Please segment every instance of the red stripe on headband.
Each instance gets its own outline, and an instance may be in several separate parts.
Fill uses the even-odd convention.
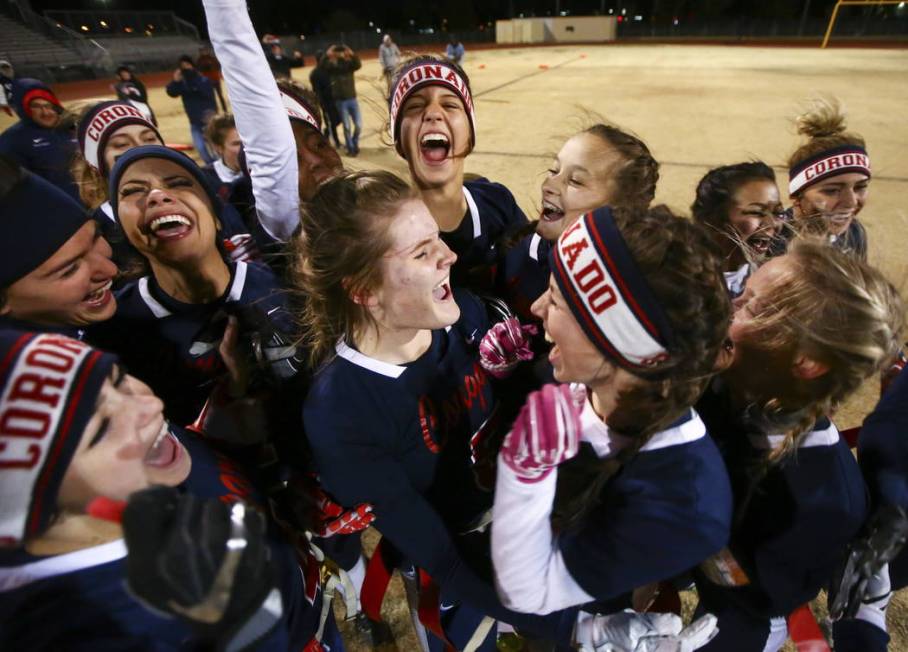
[[[16,357],[26,343],[35,335],[31,333],[26,333],[22,335],[10,349],[0,365],[0,378],[3,378],[12,362]]]
[[[36,482],[33,491],[34,501],[30,511],[29,520],[26,530],[28,532],[34,532],[39,525],[39,521],[43,511],[42,500],[45,495],[47,486],[54,474],[52,470],[58,461],[63,449],[66,445],[68,432],[73,420],[75,412],[79,405],[87,382],[95,365],[103,354],[99,351],[93,351],[83,364],[78,383],[67,399],[67,408],[61,428],[55,438],[53,446],[44,465],[40,476]]]
[[[645,312],[641,309],[634,296],[627,286],[617,267],[611,257],[607,248],[604,243],[592,217],[592,213],[588,213],[584,218],[587,224],[588,230],[595,239],[598,246],[598,250],[601,252],[613,278],[618,284],[623,297],[630,307],[636,318],[640,321],[655,340],[662,341],[659,332],[649,319]]]
[[[592,321],[586,310],[582,309],[576,312],[572,310],[571,313],[575,315],[579,312],[587,326],[587,334],[592,333],[593,336],[599,343],[603,347],[617,359],[623,360],[628,364],[632,364],[627,358],[618,351],[606,337],[596,323]],[[571,297],[565,297],[570,300],[572,305],[579,306],[583,306],[582,300],[577,293],[568,274],[559,251],[554,257],[556,268],[564,283],[560,286],[562,291],[567,290]]]

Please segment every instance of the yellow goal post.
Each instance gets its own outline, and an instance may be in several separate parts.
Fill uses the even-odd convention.
[[[821,48],[826,48],[831,37],[840,7],[845,6],[863,6],[865,7],[875,5],[896,5],[903,4],[905,0],[838,0],[834,8],[822,43]]]

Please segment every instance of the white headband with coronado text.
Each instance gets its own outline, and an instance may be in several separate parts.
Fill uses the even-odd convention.
[[[414,65],[408,69],[404,70],[398,78],[391,94],[390,111],[390,124],[391,136],[396,144],[398,137],[398,131],[397,127],[399,111],[410,94],[419,88],[428,85],[437,85],[446,86],[453,90],[462,100],[469,117],[472,129],[475,135],[475,114],[472,96],[465,80],[454,68],[442,62],[428,61]]]
[[[826,178],[850,172],[859,172],[871,177],[870,159],[866,152],[857,148],[848,148],[824,152],[820,155],[802,163],[792,169],[790,175],[789,193],[793,195],[803,188],[814,184]]]

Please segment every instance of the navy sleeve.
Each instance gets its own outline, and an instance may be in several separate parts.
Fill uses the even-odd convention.
[[[407,559],[426,571],[447,595],[459,598],[480,609],[487,615],[503,620],[516,627],[549,639],[570,636],[571,619],[560,613],[545,617],[529,616],[507,610],[500,603],[492,586],[479,578],[461,559],[445,524],[426,499],[411,486],[405,472],[386,450],[368,441],[368,432],[383,424],[361,423],[351,415],[342,416],[334,410],[318,408],[308,403],[304,415],[323,486],[344,505],[353,505],[364,502],[372,503],[376,519],[375,526]]]
[[[169,82],[165,88],[167,95],[171,97],[178,97],[182,95],[184,91],[185,87],[184,82],[174,80]]]
[[[908,510],[908,371],[902,370],[890,386],[872,413],[866,418],[860,432],[858,444],[858,459],[874,505],[896,505]]]
[[[15,137],[16,131],[11,128],[0,134],[0,154],[12,159],[23,167],[28,167],[28,162],[21,154],[19,150],[16,146]]]

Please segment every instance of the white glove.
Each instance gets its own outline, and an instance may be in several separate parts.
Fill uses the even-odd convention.
[[[594,615],[581,612],[575,630],[575,641],[583,652],[692,652],[707,644],[718,632],[716,616],[706,614],[685,628],[680,618],[674,614],[638,613],[630,609],[619,613],[608,615]]]
[[[889,575],[889,564],[884,564],[877,573],[868,580],[864,593],[864,598],[856,614],[855,619],[863,620],[887,632],[886,621],[886,611],[892,596],[891,583]]]

